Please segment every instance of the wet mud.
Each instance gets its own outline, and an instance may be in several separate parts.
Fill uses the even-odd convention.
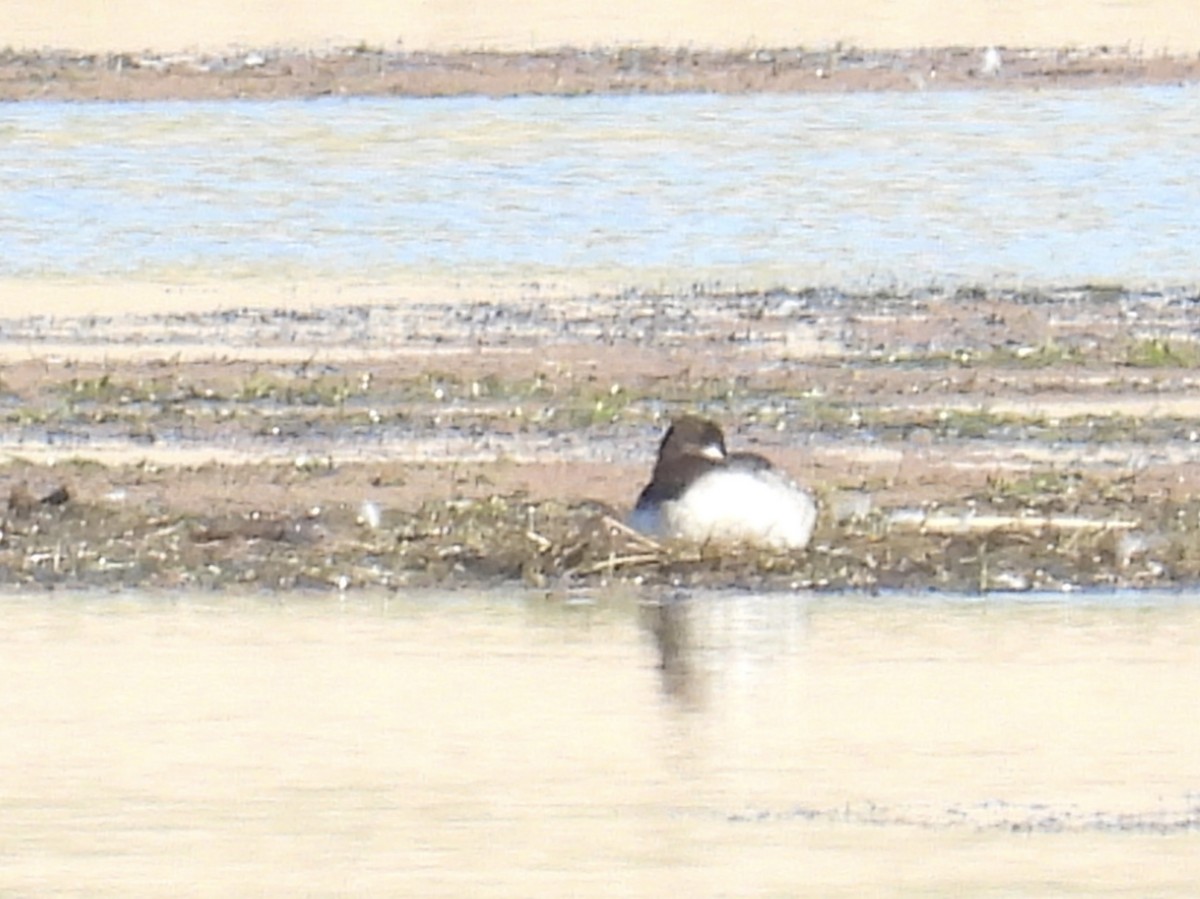
[[[645,47],[553,50],[521,53],[389,51],[364,45],[318,52],[277,49],[246,50],[225,54],[84,54],[61,51],[28,52],[11,50],[0,52],[0,100],[152,100],[273,99],[332,96],[408,96],[412,97],[611,94],[654,93],[839,92],[860,90],[1021,89],[1101,87],[1128,84],[1180,84],[1200,80],[1200,60],[1193,55],[1144,54],[1125,47],[1027,49],[958,47],[896,51],[871,51],[839,46],[825,50],[797,48],[704,51]]]
[[[858,295],[827,291],[644,293],[546,301],[539,295],[456,305],[404,302],[292,312],[262,308],[196,314],[9,319],[0,342],[1,496],[8,497],[0,526],[0,583],[71,587],[338,589],[521,582],[554,591],[581,585],[644,583],[769,589],[1007,591],[1194,584],[1200,576],[1200,479],[1194,462],[1200,453],[1200,350],[1193,322],[1198,295],[1086,287],[1042,292],[972,291]],[[659,435],[670,418],[689,410],[722,422],[734,447],[764,453],[817,493],[822,513],[813,545],[802,553],[660,543],[628,530],[622,521],[648,474]]]
[[[799,807],[783,810],[752,810],[729,814],[729,821],[746,825],[769,825],[784,822],[816,822],[831,825],[902,828],[929,830],[960,830],[1022,834],[1116,833],[1127,834],[1176,835],[1200,831],[1200,804],[1186,804],[1174,808],[1132,812],[1117,812],[1099,809],[1089,810],[1073,806],[1055,807],[1045,803],[1020,804],[1001,801],[991,801],[972,805],[950,806],[944,809],[931,809],[927,805],[909,808],[868,804],[835,808]]]

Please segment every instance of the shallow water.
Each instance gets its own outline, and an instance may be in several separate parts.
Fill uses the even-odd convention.
[[[491,896],[562,895],[861,895],[888,891],[951,896],[991,894],[1191,895],[1200,873],[1200,758],[1194,750],[1200,735],[1200,606],[1191,595],[952,599],[718,595],[674,596],[664,612],[639,608],[635,595],[572,604],[522,593],[420,594],[386,598],[6,595],[0,653],[0,892],[22,895],[232,895],[243,894]]]
[[[29,104],[8,106],[0,115],[0,278],[329,278],[414,284],[483,278],[499,284],[552,279],[657,286],[719,281],[742,286],[834,284],[841,287],[1073,283],[1110,280],[1133,286],[1196,282],[1200,194],[1200,89],[1189,87],[1081,91],[812,95],[297,101],[262,103]]]

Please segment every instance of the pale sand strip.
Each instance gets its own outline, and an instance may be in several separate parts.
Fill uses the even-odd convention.
[[[918,409],[931,413],[952,413],[968,415],[988,415],[1019,420],[1037,420],[1058,421],[1091,416],[1106,418],[1120,416],[1144,419],[1200,419],[1200,396],[1189,394],[1172,395],[1156,393],[1128,396],[1105,393],[1101,395],[1086,397],[1045,395],[1033,397],[1026,395],[1011,397],[996,396],[981,400],[956,401],[940,397],[936,400],[915,400],[879,407],[883,410],[912,412]]]
[[[470,300],[505,301],[531,297],[542,303],[595,293],[609,294],[625,287],[616,279],[583,277],[576,280],[530,285],[515,279],[450,279],[428,278],[386,283],[312,279],[303,281],[261,280],[221,280],[174,283],[99,278],[94,280],[30,280],[16,279],[0,280],[0,321],[35,316],[68,317],[201,313],[244,308],[274,308],[302,311],[339,306],[391,304],[406,302],[456,302]]]
[[[17,48],[67,48],[92,52],[153,50],[172,51],[281,46],[319,49],[365,43],[377,47],[443,50],[482,48],[521,51],[541,48],[640,45],[740,48],[846,44],[871,48],[950,46],[1074,47],[1121,46],[1150,54],[1166,50],[1176,53],[1200,51],[1200,21],[1194,0],[1129,0],[1120,3],[1091,0],[892,0],[846,0],[837,4],[815,0],[679,0],[667,3],[619,0],[598,4],[576,0],[520,0],[510,3],[478,3],[473,0],[358,0],[352,4],[315,0],[289,4],[284,15],[278,3],[265,0],[195,0],[189,3],[162,3],[155,0],[39,0],[0,0],[0,20],[5,22],[4,44]]]

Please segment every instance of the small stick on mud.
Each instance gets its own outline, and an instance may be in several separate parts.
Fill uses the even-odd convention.
[[[609,515],[604,515],[602,519],[604,524],[643,546],[661,552],[664,548],[662,544],[650,538]]]
[[[659,562],[662,558],[659,553],[643,553],[624,556],[611,556],[604,560],[582,567],[571,570],[567,574],[584,576],[606,571],[611,573],[619,568],[632,567],[638,565]]]

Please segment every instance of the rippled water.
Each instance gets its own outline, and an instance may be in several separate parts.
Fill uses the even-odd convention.
[[[944,600],[720,594],[674,597],[663,612],[640,607],[633,596],[566,604],[531,593],[394,595],[390,598],[4,595],[0,644],[0,891],[6,895],[203,895],[640,896],[687,895],[1192,895],[1200,874],[1200,718],[1200,607],[1188,596]]]
[[[888,93],[806,96],[335,100],[313,102],[11,105],[0,111],[0,277],[318,277],[404,281],[482,277],[502,281],[572,277],[644,285],[718,281],[748,286],[830,284],[846,287],[972,283],[1073,283],[1108,279],[1130,285],[1195,282],[1200,276],[1195,248],[1200,242],[1200,89],[1189,87],[1065,92]]]

